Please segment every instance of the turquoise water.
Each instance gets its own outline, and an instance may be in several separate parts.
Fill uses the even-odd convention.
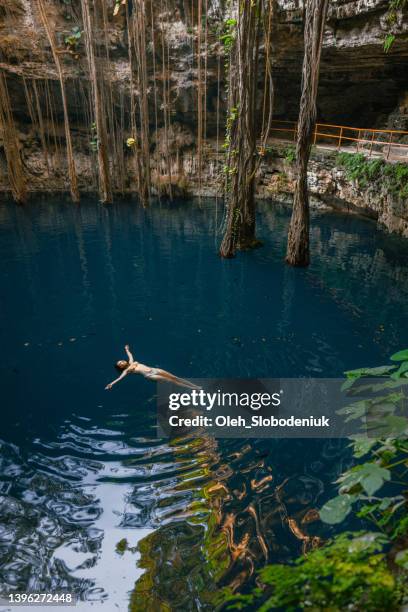
[[[408,242],[377,230],[371,221],[338,214],[314,215],[312,226],[312,266],[307,270],[292,270],[283,263],[288,212],[273,203],[259,205],[259,235],[265,246],[225,262],[216,255],[223,209],[214,201],[160,204],[143,211],[135,202],[123,201],[105,208],[90,200],[77,207],[53,197],[21,208],[8,203],[0,206],[0,283],[2,414],[0,488],[0,581],[4,591],[57,589],[67,585],[81,597],[83,610],[100,601],[109,602],[109,609],[127,609],[131,597],[137,610],[142,573],[152,578],[142,597],[150,597],[151,606],[164,601],[175,609],[206,609],[206,593],[239,578],[243,585],[265,561],[288,560],[327,534],[317,522],[304,521],[307,512],[321,505],[330,494],[332,481],[349,459],[343,443],[326,441],[181,441],[172,444],[155,436],[155,386],[136,376],[106,393],[104,386],[117,375],[112,364],[123,355],[123,345],[129,342],[137,359],[185,377],[340,377],[345,369],[383,364],[393,351],[408,346]],[[219,565],[227,569],[215,578],[210,569],[209,550],[222,540]],[[302,540],[288,524],[291,517],[306,535]],[[235,554],[240,543],[244,552]]]

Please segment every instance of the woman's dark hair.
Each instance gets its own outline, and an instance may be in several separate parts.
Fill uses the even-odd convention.
[[[129,367],[129,362],[125,360],[120,360],[116,362],[115,367],[117,370],[122,371],[123,371]]]

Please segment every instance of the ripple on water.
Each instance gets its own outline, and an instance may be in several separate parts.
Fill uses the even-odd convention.
[[[103,573],[103,550],[108,531],[117,533],[111,554],[118,556],[114,548],[124,534],[135,543],[141,535],[184,512],[192,497],[192,490],[175,491],[181,474],[186,478],[196,470],[200,462],[193,452],[189,457],[184,446],[172,447],[160,440],[142,437],[114,440],[123,435],[123,430],[100,427],[83,427],[72,421],[64,425],[54,441],[36,439],[33,444],[41,452],[30,453],[25,461],[16,447],[6,444],[2,444],[2,478],[10,478],[8,494],[0,497],[0,544],[2,552],[1,574],[4,591],[26,589],[30,585],[42,590],[70,587],[83,601],[101,601],[107,596],[106,587],[101,580]],[[126,586],[130,588],[134,583],[135,575],[131,574]],[[176,458],[177,451],[183,456],[180,460]]]

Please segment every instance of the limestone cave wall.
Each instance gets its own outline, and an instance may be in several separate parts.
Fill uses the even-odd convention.
[[[390,0],[332,0],[325,33],[318,101],[318,121],[364,127],[386,127],[408,131],[407,57],[408,53],[408,21],[402,10],[389,17]],[[197,193],[197,91],[199,86],[198,53],[197,0],[145,0],[146,20],[146,54],[148,66],[149,135],[154,187],[159,193],[162,182],[173,181],[176,193]],[[58,75],[40,17],[38,0],[0,0],[0,68],[6,80],[28,187],[32,191],[63,191],[67,189],[67,171],[64,150],[63,117]],[[125,143],[132,135],[130,92],[133,87],[136,98],[140,93],[132,80],[126,23],[138,0],[124,0],[115,16],[114,0],[106,5],[106,15],[95,14],[95,23],[99,24],[94,33],[99,69],[103,79],[115,134],[111,134],[110,165],[116,192],[134,192],[135,172],[131,152]],[[52,0],[44,4],[57,42],[65,79],[74,151],[78,170],[80,191],[95,191],[96,185],[92,105],[82,28],[81,5],[79,0]],[[226,106],[224,63],[224,52],[220,37],[227,12],[225,0],[208,0],[204,46],[201,50],[201,72],[205,97],[205,169],[204,194],[219,191],[221,161],[218,151],[223,139]],[[275,94],[274,115],[276,119],[297,120],[303,47],[302,19],[304,0],[275,0],[273,45]],[[9,187],[5,156],[0,141],[0,190],[7,191]],[[384,39],[389,32],[396,36],[389,53],[384,52]],[[163,154],[165,147],[171,158],[170,176],[163,169]],[[166,106],[170,123],[165,134],[165,114]],[[72,36],[75,44],[67,43]]]

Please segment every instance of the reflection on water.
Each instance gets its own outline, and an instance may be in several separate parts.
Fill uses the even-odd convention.
[[[317,521],[316,502],[323,496],[324,482],[334,476],[345,455],[344,446],[340,443],[309,444],[296,440],[290,450],[284,442],[272,443],[272,449],[262,442],[226,441],[218,445],[206,438],[195,442],[197,456],[208,457],[200,472],[195,471],[196,489],[187,511],[180,512],[141,542],[141,565],[146,571],[137,583],[131,599],[135,610],[142,609],[144,601],[148,609],[213,610],[222,592],[229,592],[241,589],[253,578],[255,570],[267,562],[288,560],[319,545],[323,531]],[[178,491],[191,486],[189,475],[174,487]]]
[[[380,364],[394,350],[407,344],[408,248],[404,241],[378,233],[370,222],[335,215],[317,216],[312,226],[314,261],[309,270],[291,270],[282,264],[288,213],[272,205],[262,205],[259,222],[264,248],[225,262],[216,257],[217,227],[213,202],[191,205],[156,205],[145,212],[129,201],[105,209],[92,202],[77,207],[58,201],[44,201],[22,208],[4,204],[0,208],[0,301],[2,361],[0,366],[4,404],[0,456],[0,581],[4,593],[16,590],[49,591],[68,588],[80,595],[82,610],[105,600],[110,609],[213,609],[217,589],[241,589],[264,563],[289,559],[316,546],[328,533],[317,520],[316,509],[331,495],[330,484],[349,459],[343,443],[317,440],[264,441],[194,439],[162,440],[155,438],[155,388],[147,381],[135,377],[107,393],[102,389],[113,375],[112,363],[121,356],[121,346],[130,341],[136,357],[188,377],[339,376],[345,368]]]

